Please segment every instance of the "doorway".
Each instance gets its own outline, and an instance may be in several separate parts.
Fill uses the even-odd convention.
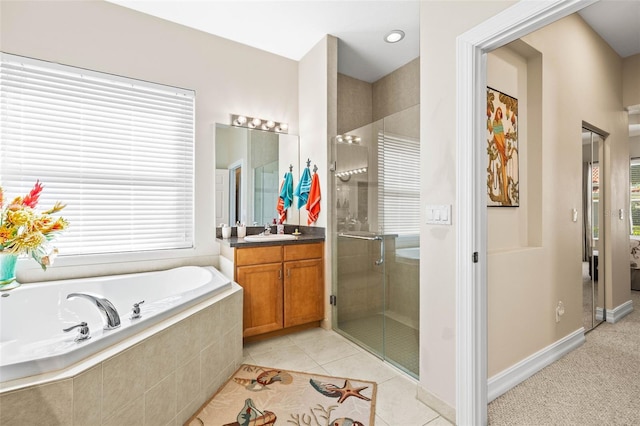
[[[596,326],[606,320],[606,313],[604,307],[605,294],[604,289],[604,241],[603,216],[604,196],[603,191],[605,186],[603,180],[605,174],[602,168],[604,164],[604,137],[587,127],[582,127],[582,136],[583,155],[582,162],[583,167],[582,180],[582,215],[583,219],[582,234],[582,283],[583,305],[583,326],[586,332],[593,330]]]

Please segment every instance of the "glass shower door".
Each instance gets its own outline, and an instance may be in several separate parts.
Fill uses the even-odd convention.
[[[333,309],[333,328],[374,354],[418,378],[419,328],[419,238],[418,232],[419,200],[419,139],[416,133],[419,128],[419,107],[417,106],[349,132],[335,139],[333,146],[335,164],[333,192],[335,200],[333,266],[335,303]]]

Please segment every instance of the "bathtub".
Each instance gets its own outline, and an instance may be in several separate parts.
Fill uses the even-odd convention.
[[[409,261],[419,261],[420,257],[420,247],[408,247],[406,248],[396,248],[396,260]]]
[[[91,278],[75,279],[29,284],[3,294],[0,298],[0,383],[62,369],[105,349],[186,309],[231,287],[232,282],[213,267],[186,266],[163,271]],[[98,294],[112,302],[120,315],[121,327],[111,330],[103,330],[104,320],[95,304],[83,298],[67,299],[67,295],[74,292]],[[67,333],[62,330],[85,321],[90,328],[90,339],[76,342],[77,328]],[[141,318],[130,319],[133,304],[141,301]]]

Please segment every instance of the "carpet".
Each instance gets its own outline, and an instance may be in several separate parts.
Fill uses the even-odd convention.
[[[277,424],[297,426],[374,426],[376,392],[377,386],[375,382],[313,374],[243,364],[217,393],[185,424],[189,426],[265,426]]]

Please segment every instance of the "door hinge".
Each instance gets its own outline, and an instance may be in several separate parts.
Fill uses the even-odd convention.
[[[330,299],[329,301],[331,306],[337,306],[337,297],[334,295],[330,295]]]
[[[473,263],[478,263],[478,252],[474,252],[473,255]]]

